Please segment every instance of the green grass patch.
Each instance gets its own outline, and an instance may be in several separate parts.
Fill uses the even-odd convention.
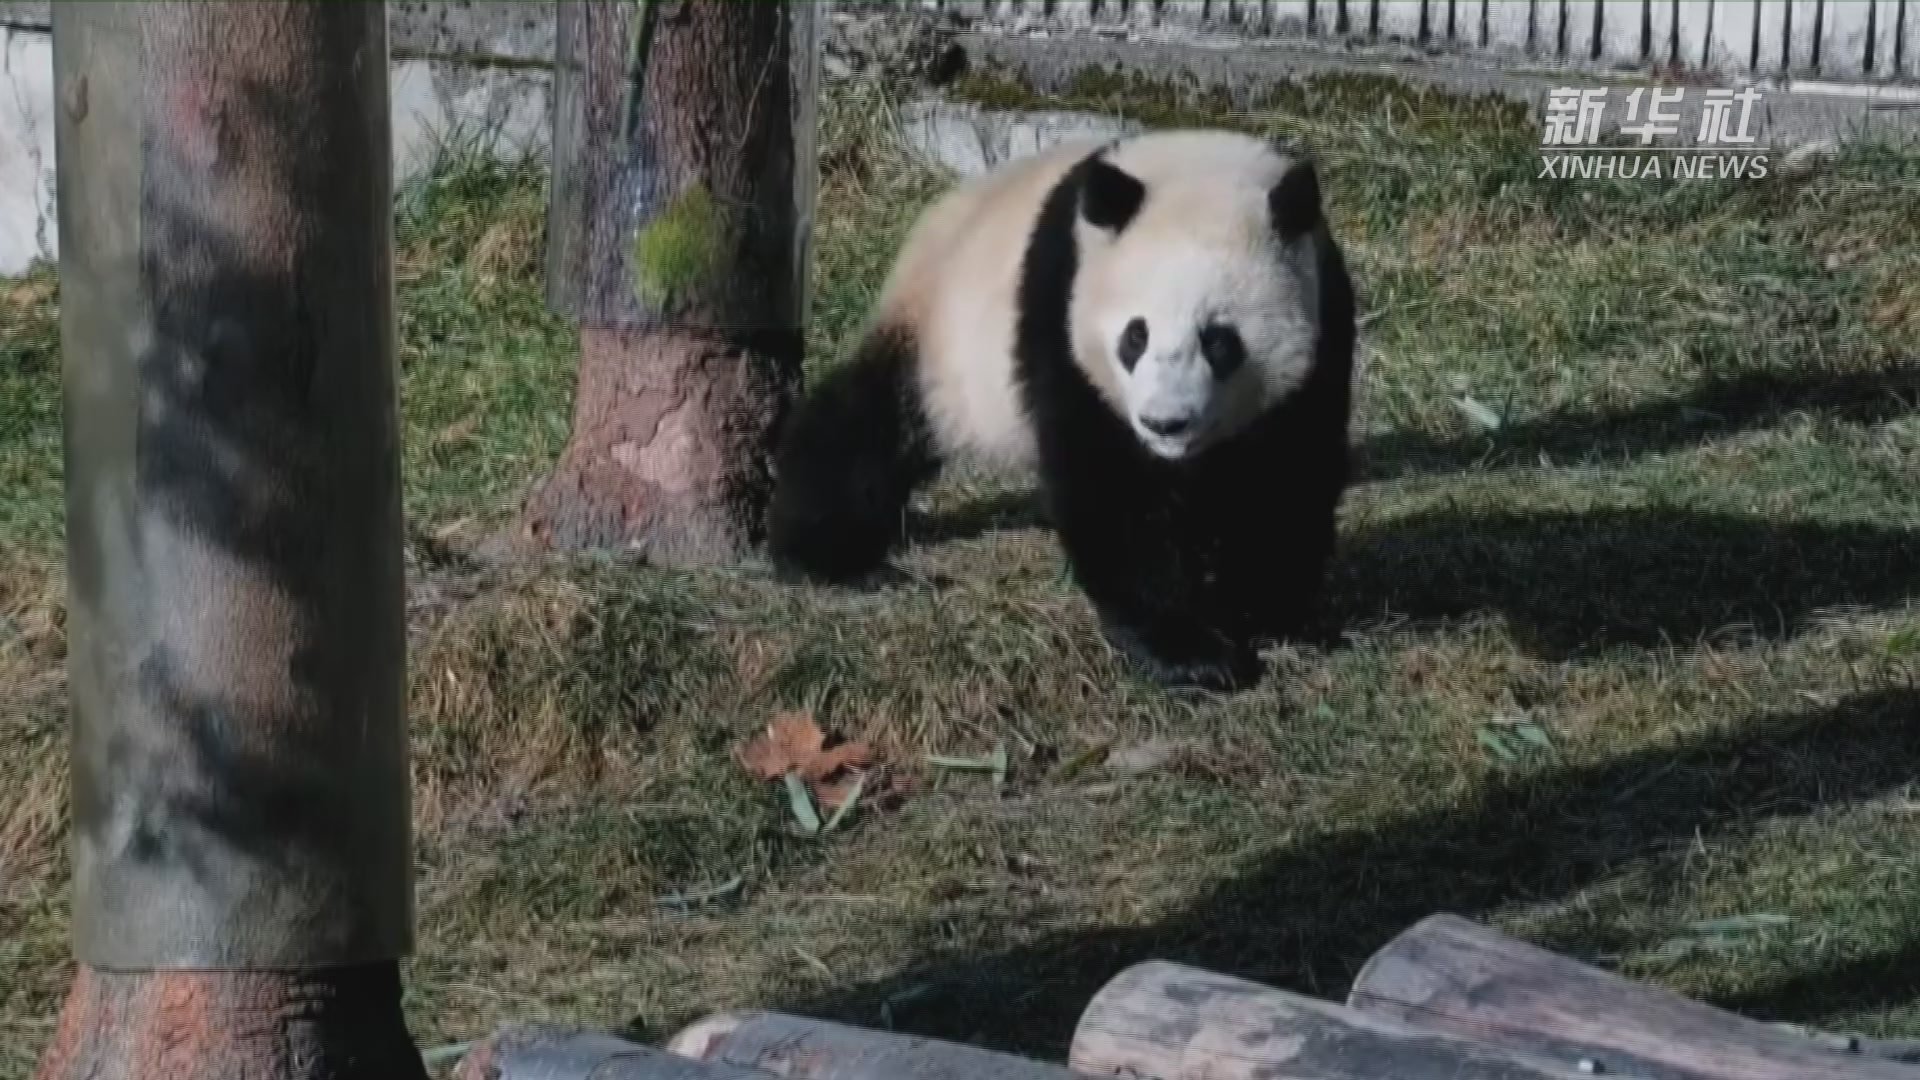
[[[1920,159],[1895,147],[1857,146],[1805,179],[1676,184],[1539,181],[1536,132],[1514,108],[1354,79],[1301,82],[1239,109],[1219,98],[1086,74],[1050,105],[1119,110],[1155,123],[1224,123],[1305,141],[1323,161],[1332,217],[1351,254],[1366,319],[1358,430],[1363,474],[1348,503],[1332,596],[1347,637],[1337,648],[1276,650],[1263,688],[1229,699],[1165,694],[1133,678],[1107,648],[1019,487],[958,475],[921,500],[898,582],[865,594],[777,586],[758,568],[676,574],[605,560],[415,577],[410,666],[422,946],[408,966],[411,1022],[426,1045],[473,1039],[506,1020],[570,1021],[661,1034],[709,1009],[768,1005],[1058,1057],[1088,994],[1122,963],[1165,956],[1334,997],[1372,948],[1436,909],[1482,918],[1556,948],[1765,1017],[1886,1034],[1920,1035],[1916,777],[1920,772],[1920,373]],[[571,335],[541,300],[541,174],[455,153],[433,177],[404,191],[397,210],[407,513],[416,534],[478,537],[503,520],[564,444],[571,401]],[[0,504],[0,739],[0,784],[24,797],[0,807],[0,1077],[24,1077],[49,1031],[66,970],[58,376],[52,279],[42,273],[0,288]],[[881,90],[855,86],[826,102],[808,369],[832,365],[858,325],[900,238],[943,179],[899,150]],[[732,749],[787,709],[808,709],[834,734],[866,739],[913,782],[900,800],[861,806],[831,833],[800,833],[781,787],[747,778]],[[977,758],[1006,750],[1007,777],[926,766],[928,754]],[[969,84],[966,91],[1001,104],[1031,100],[1018,86]]]
[[[0,503],[0,542],[46,548],[61,536],[61,416],[57,314],[58,282],[52,268],[42,265],[23,278],[0,281],[0,490],[7,493]]]

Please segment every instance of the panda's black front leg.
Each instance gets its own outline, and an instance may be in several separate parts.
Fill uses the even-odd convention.
[[[1159,684],[1229,691],[1257,681],[1259,665],[1256,651],[1219,621],[1204,576],[1210,568],[1188,530],[1182,529],[1172,509],[1119,488],[1051,492],[1050,509],[1076,581],[1096,610],[1106,637],[1120,652]]]
[[[1218,527],[1225,540],[1213,556],[1210,597],[1217,623],[1230,628],[1232,635],[1259,645],[1307,640],[1321,616],[1327,564],[1334,545],[1333,512],[1300,508],[1284,519],[1250,510]]]
[[[1113,602],[1096,602],[1105,636],[1118,650],[1159,684],[1168,687],[1190,687],[1229,692],[1258,680],[1258,656],[1244,642],[1236,641],[1215,628],[1181,613],[1166,611],[1145,614]]]

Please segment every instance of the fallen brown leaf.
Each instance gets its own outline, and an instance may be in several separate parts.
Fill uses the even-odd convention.
[[[844,768],[862,768],[871,764],[873,759],[870,747],[865,742],[848,742],[828,750],[823,750],[801,766],[801,776],[811,782],[823,781]]]
[[[815,788],[817,796],[826,790],[821,785],[844,769],[865,767],[873,763],[873,751],[867,743],[858,741],[846,742],[830,748],[826,746],[826,735],[807,711],[790,711],[779,714],[769,723],[766,731],[743,744],[737,754],[739,761],[750,773],[763,780],[777,780],[794,771]]]
[[[770,780],[779,779],[818,752],[824,743],[824,736],[809,714],[802,712],[786,712],[778,715],[769,723],[765,732],[750,739],[740,748],[738,756],[743,766],[760,779]]]
[[[856,784],[860,782],[860,776],[838,781],[823,781],[813,782],[810,786],[816,800],[822,808],[830,811],[839,809],[846,801]]]

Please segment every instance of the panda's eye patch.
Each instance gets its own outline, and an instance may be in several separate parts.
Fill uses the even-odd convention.
[[[1141,318],[1137,317],[1131,319],[1124,329],[1118,345],[1118,358],[1125,369],[1131,372],[1144,352],[1149,338],[1147,323]]]
[[[1233,327],[1220,324],[1211,324],[1201,329],[1199,336],[1202,352],[1217,378],[1226,378],[1244,364],[1247,355],[1243,339]]]

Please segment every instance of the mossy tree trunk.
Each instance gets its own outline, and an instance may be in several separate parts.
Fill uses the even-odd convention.
[[[554,304],[580,322],[579,366],[571,439],[556,469],[530,498],[517,542],[535,550],[620,549],[675,566],[726,563],[747,555],[761,541],[774,435],[799,384],[811,189],[813,5],[723,0],[568,0],[558,8],[554,203],[550,224],[550,279]]]
[[[424,1077],[401,1012],[400,959],[411,943],[400,488],[391,298],[391,188],[386,16],[381,3],[249,2],[54,5],[67,464],[76,975],[55,1035],[40,1062],[41,1080]]]

